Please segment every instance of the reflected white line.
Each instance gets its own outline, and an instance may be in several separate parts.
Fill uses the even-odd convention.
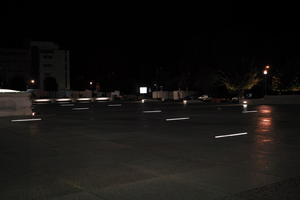
[[[254,111],[244,111],[241,113],[250,113],[259,112],[256,110],[252,110]]]
[[[65,107],[70,106],[74,106],[74,104],[62,104],[59,106]]]
[[[163,111],[160,110],[154,110],[150,111],[143,111],[143,113],[159,113]]]
[[[94,100],[99,101],[106,101],[111,99],[108,97],[99,97]]]
[[[187,117],[184,117],[182,118],[170,118],[165,120],[168,121],[174,121],[183,120],[187,120],[191,118]]]
[[[11,120],[11,122],[22,122],[35,121],[39,121],[43,119],[40,118],[33,118],[29,119],[21,119],[15,120]]]
[[[231,134],[223,135],[215,136],[215,138],[217,138],[230,137],[237,136],[249,134],[246,132],[244,132],[242,133]]]
[[[122,104],[110,104],[106,106],[115,107],[122,106]]]
[[[72,99],[70,98],[59,98],[61,99],[56,99],[56,102],[63,102],[68,101],[72,101]]]
[[[72,110],[88,110],[90,108],[72,108]]]
[[[90,98],[77,98],[77,101],[90,101],[92,99]]]
[[[52,100],[50,99],[35,99],[34,102],[50,102]]]

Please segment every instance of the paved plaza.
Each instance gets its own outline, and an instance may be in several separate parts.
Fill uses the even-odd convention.
[[[116,102],[97,102],[93,103],[57,104],[34,105],[35,119],[42,119],[34,121],[11,121],[31,118],[33,117],[8,117],[0,118],[0,200],[144,200],[211,200],[288,199],[300,199],[300,117],[300,105],[266,105],[248,106],[248,113],[243,113],[241,105],[235,104],[212,105],[148,102],[144,103]],[[240,133],[244,134],[228,137],[224,136]]]

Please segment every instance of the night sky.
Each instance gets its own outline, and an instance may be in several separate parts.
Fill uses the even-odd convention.
[[[101,81],[105,84],[118,88],[124,82],[134,84],[152,84],[169,76],[175,76],[183,72],[194,74],[204,79],[215,69],[231,70],[242,57],[254,58],[255,64],[260,65],[270,64],[277,67],[286,67],[286,62],[299,63],[300,41],[297,26],[296,6],[279,4],[273,2],[265,3],[251,1],[240,3],[234,1],[203,3],[184,5],[171,3],[167,4],[154,4],[149,2],[142,4],[115,3],[67,2],[46,1],[31,3],[19,1],[8,1],[1,4],[1,32],[0,47],[21,47],[31,40],[44,40],[57,42],[61,47],[70,50],[71,56],[72,82],[77,82],[83,80]],[[112,80],[117,79],[116,85],[112,86]]]

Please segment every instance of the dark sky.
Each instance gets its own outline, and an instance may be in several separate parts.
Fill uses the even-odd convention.
[[[142,4],[138,3],[100,3],[84,1],[77,2],[73,1],[40,1],[34,2],[10,1],[1,2],[1,28],[0,47],[19,47],[30,40],[45,40],[57,42],[64,48],[71,50],[73,75],[97,80],[97,74],[136,71],[143,69],[162,67],[171,70],[176,65],[191,65],[195,68],[227,67],[226,62],[231,62],[240,56],[255,56],[261,64],[279,62],[277,58],[281,56],[299,56],[299,34],[297,30],[297,10],[295,5],[264,1],[264,3],[252,1],[214,1],[210,3],[204,3],[200,1],[196,4],[168,3],[164,4],[148,2]],[[134,72],[130,76],[139,76]],[[84,74],[81,68],[85,69]]]

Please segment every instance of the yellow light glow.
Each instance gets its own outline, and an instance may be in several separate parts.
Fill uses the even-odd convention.
[[[93,82],[89,82],[90,85],[93,85]]]
[[[145,99],[142,99],[141,102],[144,103],[145,103]]]
[[[271,67],[268,65],[264,68],[269,69]]]
[[[35,80],[31,79],[33,80],[30,80],[31,85],[32,84],[35,84]]]
[[[268,70],[264,70],[263,73],[265,75],[269,74],[268,73]]]
[[[187,104],[187,100],[183,100],[183,104]]]

